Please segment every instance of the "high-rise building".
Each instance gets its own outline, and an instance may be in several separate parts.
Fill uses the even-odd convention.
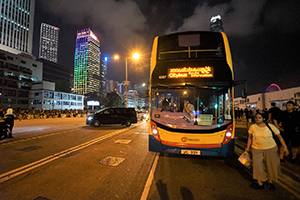
[[[220,15],[216,15],[218,16],[212,16],[210,22],[210,31],[215,32],[222,32],[224,31],[223,26],[223,24],[222,19]]]
[[[0,3],[0,48],[6,51],[17,54],[21,52],[32,54],[32,45],[34,21],[34,16],[35,0],[1,0]]]
[[[92,92],[99,94],[100,88],[100,53],[101,55],[100,46],[100,42],[93,32],[88,28],[86,29],[78,30],[77,32],[75,52],[74,61],[74,93],[79,94],[84,94]]]
[[[113,80],[106,80],[106,92],[109,93],[113,92],[117,92],[117,90],[118,82]]]
[[[39,58],[40,58],[53,62],[57,63],[58,61],[58,46],[59,30],[61,30],[57,27],[43,23],[41,24],[40,33],[40,39],[39,54]]]
[[[103,58],[105,59],[102,59],[100,70],[100,90],[99,94],[101,98],[102,97],[105,98],[107,93],[106,92],[106,83],[107,67],[107,57]]]

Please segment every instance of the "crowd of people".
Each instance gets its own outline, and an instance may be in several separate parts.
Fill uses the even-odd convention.
[[[75,117],[80,116],[80,117],[87,113],[87,111],[77,110],[40,110],[16,109],[14,112],[14,113],[18,118],[23,119],[29,119],[29,115],[31,115],[34,119],[38,118],[42,119],[49,118],[61,118],[64,113],[66,116],[67,117]],[[0,119],[3,119],[7,111],[3,109],[0,109]]]
[[[264,182],[270,190],[276,190],[273,182],[277,180],[280,163],[285,163],[290,152],[291,152],[291,163],[296,165],[296,158],[300,149],[300,112],[293,101],[288,101],[286,105],[286,110],[283,111],[277,107],[275,103],[271,103],[271,109],[262,111],[256,110],[255,112],[249,108],[245,109],[244,111],[240,111],[240,109],[235,109],[237,114],[236,118],[238,122],[245,113],[247,122],[251,124],[248,129],[248,133],[249,133],[246,152],[252,152],[253,166],[253,179],[257,181],[250,186],[255,189],[264,189]],[[278,143],[276,143],[276,138],[278,138]]]

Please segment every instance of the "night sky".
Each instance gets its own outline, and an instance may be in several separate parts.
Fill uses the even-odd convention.
[[[117,53],[124,57],[137,50],[142,54],[142,58],[138,63],[128,62],[129,73],[128,80],[135,84],[149,81],[149,64],[152,42],[155,36],[174,32],[200,30],[209,31],[209,22],[211,17],[218,14],[222,16],[224,30],[229,39],[232,53],[235,73],[235,80],[247,80],[249,94],[265,92],[267,87],[272,83],[276,83],[283,89],[300,86],[300,0],[211,0],[202,1],[190,0],[58,0],[36,0],[33,54],[38,57],[38,52],[40,24],[43,22],[60,28],[59,43],[59,63],[69,67],[73,74],[73,69],[76,33],[78,29],[90,28],[100,40],[102,56],[112,56]],[[109,60],[107,78],[122,82],[125,78],[125,59],[119,61]]]

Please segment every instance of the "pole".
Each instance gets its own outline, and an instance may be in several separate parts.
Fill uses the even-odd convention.
[[[125,84],[126,98],[126,108],[128,108],[128,95],[127,97],[128,93],[127,95],[128,91],[128,79],[127,75],[128,77],[127,70],[127,57],[126,59],[126,80]]]

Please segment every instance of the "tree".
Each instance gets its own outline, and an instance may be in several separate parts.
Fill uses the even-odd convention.
[[[115,92],[110,92],[112,93],[107,93],[107,99],[109,100],[108,105],[109,106],[124,106],[124,102],[123,102],[121,97]]]

